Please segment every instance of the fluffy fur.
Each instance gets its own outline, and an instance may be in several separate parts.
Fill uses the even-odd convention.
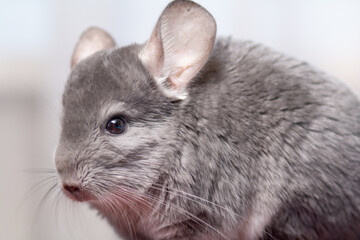
[[[56,164],[62,182],[77,181],[88,195],[90,204],[100,212],[125,239],[356,239],[360,239],[360,101],[343,84],[303,62],[292,59],[258,44],[230,39],[217,39],[208,61],[187,87],[188,94],[185,100],[175,101],[165,94],[138,57],[143,45],[135,45],[101,51],[82,61],[74,67],[67,83],[63,98],[62,132],[56,156]],[[112,135],[104,130],[108,120],[117,115],[123,116],[129,125],[127,131],[120,135]]]

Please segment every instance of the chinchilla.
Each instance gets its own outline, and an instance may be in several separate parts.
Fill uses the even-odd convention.
[[[91,27],[82,34],[72,57],[72,69],[63,94],[62,130],[55,158],[58,173],[64,193],[74,200],[87,202],[112,224],[121,237],[128,239],[313,239],[360,239],[360,106],[358,98],[340,82],[304,62],[296,60],[252,42],[221,38],[215,39],[216,23],[212,16],[198,4],[188,1],[173,1],[164,9],[147,43],[117,48],[109,34],[99,28]]]

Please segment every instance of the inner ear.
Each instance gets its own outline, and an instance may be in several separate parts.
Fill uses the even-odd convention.
[[[188,84],[201,69],[207,61],[212,50],[214,43],[216,32],[216,24],[211,14],[199,5],[190,1],[184,1],[178,0],[169,4],[162,13],[155,27],[149,40],[139,54],[139,58],[150,73],[163,89],[165,94],[176,99],[183,99],[187,96],[186,89]]]
[[[72,55],[71,64],[71,69],[75,66],[81,61],[99,51],[115,47],[115,43],[112,37],[105,31],[97,27],[90,27],[83,32],[78,42],[75,47],[74,51]]]

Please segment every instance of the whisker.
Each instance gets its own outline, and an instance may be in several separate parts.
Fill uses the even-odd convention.
[[[32,173],[37,175],[42,173],[47,174],[52,173],[56,173],[56,170],[51,168],[31,168],[29,169],[19,169],[15,170],[18,172],[27,173]]]
[[[212,230],[221,236],[226,239],[230,239],[218,230],[206,222],[195,215],[184,209],[177,206],[169,205],[169,207],[171,207],[179,213],[189,217],[196,222],[204,227],[206,227]],[[150,196],[146,195],[146,197],[149,197],[153,199],[154,200],[158,201],[160,199],[153,197],[155,196]],[[142,195],[144,195],[143,193]],[[163,202],[162,204],[164,204]]]
[[[242,217],[238,214],[236,213],[232,210],[226,208],[216,203],[212,202],[208,200],[186,192],[180,190],[174,189],[168,187],[166,188],[171,190],[167,190],[162,188],[151,186],[149,187],[152,188],[156,190],[161,190],[165,192],[172,193],[178,196],[182,197],[186,199],[206,206],[205,203],[210,204],[212,205],[228,212],[235,215],[243,220],[248,221]],[[199,201],[204,201],[202,202]]]
[[[45,202],[53,192],[56,188],[57,186],[58,188],[58,182],[55,182],[49,189],[45,194],[41,200],[39,206],[38,204],[37,212],[40,211]]]
[[[118,188],[117,191],[111,191],[110,194],[116,198],[120,198],[131,210],[133,210],[136,215],[140,218],[141,217],[140,213],[136,208],[132,202],[130,197],[130,199],[127,198],[127,196],[137,199],[138,199],[136,195],[135,195],[130,192],[126,191],[127,190],[123,188],[122,187],[120,192]],[[131,221],[129,221],[130,227],[131,235],[133,235],[132,231],[136,232],[134,226],[131,227]],[[119,195],[119,193],[123,193],[121,191],[125,192],[128,194],[126,195]],[[151,207],[151,206],[146,203],[142,202],[142,203]],[[135,239],[137,238],[135,233]],[[142,198],[141,200],[143,200]],[[126,216],[127,218],[127,215]]]
[[[33,196],[47,185],[57,181],[56,176],[50,176],[40,181],[40,183],[36,183],[27,190],[24,195],[20,201],[16,211],[18,212],[24,206],[25,202],[28,202],[28,199],[32,196]]]
[[[207,206],[205,203],[210,204],[221,209],[226,211],[231,214],[232,214],[241,219],[244,221],[248,221],[247,219],[241,216],[237,213],[230,209],[224,207],[216,203],[212,202],[208,200],[192,194],[176,189],[170,188],[167,185],[167,189],[169,190],[164,189],[162,185],[151,182],[148,182],[152,184],[152,186],[148,187],[156,190],[164,191],[165,192],[174,194],[177,196],[182,197],[186,199],[202,205]],[[160,186],[161,187],[156,187],[156,186]],[[143,178],[142,181],[144,181]]]
[[[45,202],[54,191],[58,185],[58,184],[57,180],[56,182],[51,185],[51,186],[46,192],[43,196],[40,202],[37,204],[35,212],[33,218],[32,224],[32,228],[34,228],[35,223],[37,222],[36,220],[40,214],[42,209],[43,209]]]
[[[209,203],[226,211],[230,213],[234,214],[242,220],[246,222],[249,222],[249,220],[241,216],[233,211],[215,203],[202,198],[189,193],[187,193],[183,191],[175,189],[174,188],[172,192],[161,188],[155,188],[158,190],[162,190],[167,192],[177,194],[175,195],[181,196],[173,191],[181,192],[179,193],[185,194],[191,197],[184,197],[187,199],[194,202],[202,204],[201,203],[201,202],[196,201],[193,199],[190,198],[192,197],[198,199],[207,203]],[[268,235],[274,239],[275,239],[265,228],[264,232]],[[154,188],[152,185],[151,188]],[[155,182],[154,186],[156,184]]]
[[[126,218],[127,227],[130,234],[130,236],[133,240],[133,232],[131,224],[126,213],[124,212],[116,211],[116,203],[112,199],[104,197],[97,197],[99,198],[101,203],[105,205],[102,205],[111,209],[109,209],[115,216],[116,214],[116,218],[119,219],[118,213],[119,214],[125,218]],[[125,200],[120,196],[117,196],[117,198],[120,198],[122,202],[123,201]],[[110,195],[112,194],[111,192]]]
[[[145,202],[141,202],[144,204],[149,207],[149,208],[153,210],[153,214],[155,209],[156,210],[152,205],[148,203],[148,202],[145,198]],[[140,200],[144,200],[143,198],[139,198],[139,196],[134,195],[133,197]],[[190,231],[184,223],[180,222],[180,225],[181,223],[184,227],[185,228]],[[127,192],[128,193],[131,193],[126,191],[126,188],[125,190],[123,187],[122,191],[123,190]],[[152,196],[146,196],[147,198]],[[158,200],[154,198],[152,198],[155,200]],[[159,214],[162,212],[158,212]],[[140,214],[139,217],[141,217]]]

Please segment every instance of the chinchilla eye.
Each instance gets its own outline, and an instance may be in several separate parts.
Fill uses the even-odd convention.
[[[125,132],[126,128],[126,124],[125,120],[121,117],[116,117],[112,119],[106,124],[106,130],[111,133],[114,134],[121,134]]]

